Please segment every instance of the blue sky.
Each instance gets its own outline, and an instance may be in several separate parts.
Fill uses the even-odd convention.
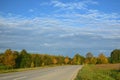
[[[92,52],[96,57],[99,53],[105,53],[106,56],[109,56],[111,51],[114,49],[120,49],[120,0],[0,0],[0,51],[4,51],[6,49],[10,48],[14,50],[20,50],[25,49],[29,52],[40,53],[45,53],[52,54],[73,56],[76,53],[81,53],[79,54],[84,55],[88,52]]]

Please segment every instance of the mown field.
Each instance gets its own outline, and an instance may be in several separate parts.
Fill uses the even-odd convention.
[[[82,68],[83,69],[79,71],[77,77],[76,76],[75,80],[120,80],[120,63],[118,64],[106,64],[92,65],[86,65]]]

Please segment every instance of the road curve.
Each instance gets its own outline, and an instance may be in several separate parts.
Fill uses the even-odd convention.
[[[70,66],[61,66],[55,67],[47,68],[36,70],[31,70],[27,71],[19,72],[10,73],[0,74],[0,80],[73,80],[73,77],[74,79],[79,69],[83,68],[82,67],[81,65],[72,65]]]

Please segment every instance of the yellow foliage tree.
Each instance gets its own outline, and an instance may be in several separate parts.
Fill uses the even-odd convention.
[[[108,59],[107,58],[102,52],[100,55],[99,53],[98,59],[98,63],[103,64],[104,64],[108,63]]]
[[[4,65],[5,65],[9,68],[13,68],[15,65],[15,61],[16,57],[13,53],[15,52],[13,51],[12,51],[9,49],[5,51],[4,58],[4,63],[3,61]]]
[[[69,60],[69,59],[68,55],[64,60],[65,64],[68,64]]]
[[[53,64],[57,64],[57,59],[55,58],[53,58]]]
[[[97,58],[93,57],[92,57],[90,61],[91,64],[96,64],[97,62]]]
[[[31,68],[35,67],[34,66],[34,62],[31,62]]]

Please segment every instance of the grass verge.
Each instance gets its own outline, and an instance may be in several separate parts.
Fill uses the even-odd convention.
[[[86,65],[79,71],[77,76],[76,76],[75,80],[120,80],[120,71],[119,70],[115,68],[113,70],[113,65],[109,66],[107,65],[109,64],[104,65],[106,64],[102,65],[102,67],[101,69],[101,65]]]
[[[24,68],[12,69],[0,69],[0,74],[4,73],[17,72],[25,71],[32,70],[42,69],[45,68],[52,67],[61,66],[59,65],[50,65],[48,66],[44,66],[38,67],[28,68]]]

